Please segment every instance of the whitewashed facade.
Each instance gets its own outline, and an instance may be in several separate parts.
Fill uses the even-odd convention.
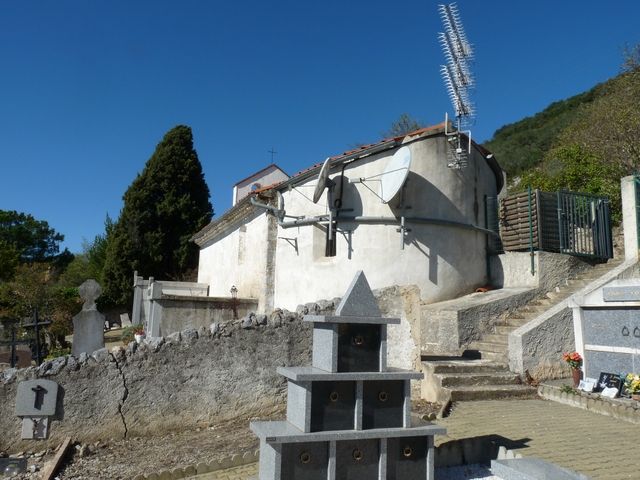
[[[335,256],[325,257],[325,223],[291,227],[291,218],[280,219],[250,201],[277,206],[277,191],[282,195],[287,215],[299,217],[328,215],[326,191],[316,205],[311,201],[320,166],[315,166],[268,190],[259,191],[241,201],[193,237],[200,249],[198,282],[210,285],[209,296],[225,296],[235,284],[241,297],[258,298],[261,311],[267,312],[276,307],[293,309],[300,303],[332,298],[341,295],[357,271],[363,269],[373,289],[396,285],[418,285],[423,301],[429,303],[454,298],[487,283],[487,240],[484,197],[497,195],[503,184],[502,171],[489,152],[474,144],[467,168],[460,170],[447,168],[448,142],[442,125],[383,142],[333,158],[330,178],[336,182],[334,197],[341,197]],[[379,175],[396,151],[405,144],[411,151],[412,163],[405,187],[386,205],[377,195]],[[402,237],[398,231],[403,215],[409,231]],[[360,221],[347,221],[344,217],[359,217]],[[361,178],[369,179],[362,183],[348,183]]]

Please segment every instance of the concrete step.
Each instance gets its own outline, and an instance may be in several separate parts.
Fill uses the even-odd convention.
[[[481,351],[480,354],[481,359],[501,363],[508,363],[508,356],[506,348],[503,352]]]
[[[517,374],[509,372],[491,372],[487,373],[466,373],[448,374],[442,375],[441,386],[453,389],[458,388],[458,387],[496,385],[515,385],[519,384],[520,379]]]
[[[534,397],[538,394],[536,389],[527,385],[493,385],[489,386],[474,386],[458,387],[451,390],[451,401],[467,401],[512,398],[523,398]]]
[[[517,326],[508,324],[504,325],[496,325],[495,328],[495,333],[498,335],[506,335],[508,340],[508,335],[512,332],[517,328]]]
[[[487,334],[482,337],[482,342],[486,342],[496,344],[502,344],[506,346],[508,342],[508,338],[506,335],[502,335],[495,333],[497,334]]]
[[[507,347],[507,343],[494,343],[486,341],[478,341],[476,342],[472,342],[467,349],[472,350],[476,350],[482,352],[480,353],[488,352],[505,353]]]
[[[422,362],[423,371],[426,370],[436,374],[456,374],[469,373],[476,374],[490,372],[508,372],[508,368],[506,363],[493,362],[484,360],[461,360],[449,360],[427,361]]]

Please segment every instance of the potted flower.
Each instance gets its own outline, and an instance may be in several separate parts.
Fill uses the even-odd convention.
[[[572,370],[572,376],[573,380],[574,388],[577,388],[580,382],[581,378],[581,368],[583,360],[579,353],[574,351],[575,352],[563,353],[563,360],[568,363]]]
[[[139,326],[134,329],[134,336],[135,340],[139,345],[145,337],[145,334],[143,326]]]
[[[640,375],[632,373],[628,373],[625,378],[624,385],[626,392],[630,394],[633,400],[640,401]]]

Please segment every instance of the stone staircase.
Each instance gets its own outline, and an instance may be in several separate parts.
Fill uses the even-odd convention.
[[[488,399],[529,397],[536,395],[536,389],[523,383],[519,375],[510,371],[508,367],[508,336],[512,331],[529,322],[547,310],[564,301],[569,297],[622,262],[617,259],[604,264],[599,264],[584,272],[576,278],[567,280],[566,284],[542,296],[503,316],[494,322],[493,332],[483,335],[481,339],[470,344],[462,357],[436,358],[427,359],[423,358],[422,369],[425,376],[422,385],[422,398],[431,401],[436,401],[446,406],[449,402]]]
[[[508,363],[508,337],[511,332],[519,327],[528,323],[544,312],[561,302],[565,301],[572,295],[622,262],[622,260],[612,260],[607,263],[599,264],[584,272],[576,278],[567,280],[566,284],[548,293],[541,298],[535,299],[500,319],[495,322],[493,333],[484,335],[480,340],[470,344],[468,349],[471,354],[479,354],[479,358],[506,364]]]

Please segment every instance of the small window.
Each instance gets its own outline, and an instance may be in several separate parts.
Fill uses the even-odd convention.
[[[253,183],[251,187],[251,191],[254,192],[258,190],[262,187],[260,183]]]

